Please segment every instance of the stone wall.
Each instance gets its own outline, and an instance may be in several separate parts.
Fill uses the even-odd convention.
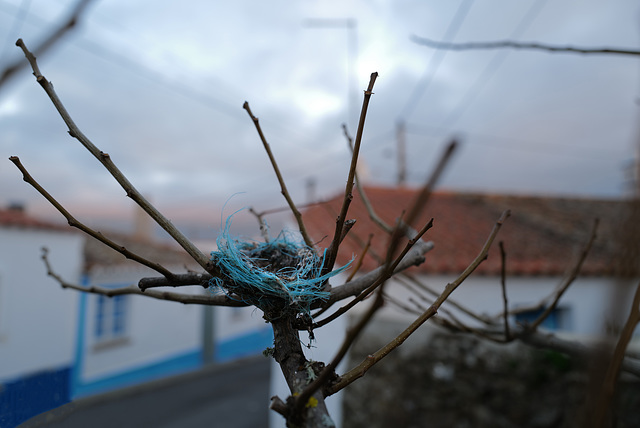
[[[452,335],[440,329],[424,326],[418,332],[360,379],[347,388],[344,395],[344,428],[404,427],[470,427],[579,427],[589,381],[588,372],[578,361],[558,352],[536,349],[517,343],[506,345],[496,344],[467,335]],[[615,410],[616,427],[640,427],[640,379],[625,377],[621,384],[621,393],[616,397]],[[403,328],[402,324],[378,321],[368,327],[363,336],[355,345],[350,357],[349,367],[354,366],[385,343]]]

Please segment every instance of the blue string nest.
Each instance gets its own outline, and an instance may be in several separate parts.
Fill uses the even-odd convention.
[[[231,238],[229,231],[233,214],[226,221],[225,228],[216,241],[219,250],[211,253],[211,259],[219,269],[221,275],[210,280],[210,286],[223,291],[230,297],[258,307],[264,312],[267,320],[279,318],[284,315],[309,315],[312,305],[318,301],[326,301],[331,293],[322,290],[326,281],[346,269],[348,264],[325,275],[321,275],[324,257],[320,258],[314,249],[293,238],[291,234],[282,233],[274,240],[267,242],[243,241]]]

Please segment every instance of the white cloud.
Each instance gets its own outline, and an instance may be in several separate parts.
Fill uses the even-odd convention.
[[[189,204],[220,207],[233,192],[246,191],[253,204],[271,207],[283,204],[279,188],[255,129],[241,106],[246,99],[262,125],[293,195],[304,201],[306,179],[316,177],[321,196],[342,190],[350,157],[340,127],[348,112],[348,29],[310,29],[302,25],[307,18],[357,18],[356,110],[372,71],[380,72],[369,108],[362,155],[377,183],[395,183],[394,133],[396,119],[430,64],[434,51],[410,42],[409,35],[442,38],[459,3],[413,1],[270,3],[256,1],[168,3],[158,8],[154,1],[117,1],[93,3],[82,26],[51,52],[39,59],[43,73],[51,80],[79,126],[102,149],[109,152],[138,187],[157,195],[157,200],[170,210],[174,200],[182,213]],[[503,191],[579,193],[585,195],[620,195],[622,187],[620,167],[633,143],[637,118],[637,59],[606,56],[589,57],[535,52],[511,52],[451,128],[443,127],[443,121],[467,94],[495,51],[449,52],[410,116],[407,136],[410,176],[421,182],[448,136],[463,134],[465,142],[446,180],[447,186]],[[26,68],[0,95],[0,158],[15,154],[28,159],[48,186],[69,203],[81,205],[90,193],[94,204],[105,187],[99,165],[65,134],[66,128]],[[599,0],[548,2],[522,38],[557,44],[637,46],[637,1],[627,0],[605,7]],[[467,41],[507,37],[532,3],[502,0],[489,3],[474,2],[456,40]],[[0,204],[18,196],[33,200],[39,197],[22,185],[11,165],[0,166]],[[25,37],[34,42],[52,20],[42,13],[50,2],[35,1],[23,26]],[[10,28],[16,8],[0,8],[0,28]],[[70,3],[56,3],[53,19]],[[107,199],[119,192],[105,189]]]

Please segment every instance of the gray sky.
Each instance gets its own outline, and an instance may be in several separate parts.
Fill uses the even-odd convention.
[[[361,154],[371,184],[392,185],[396,177],[395,122],[402,117],[406,121],[409,183],[418,184],[426,177],[447,140],[456,134],[463,143],[441,183],[444,189],[612,197],[625,193],[625,174],[638,139],[640,57],[590,56],[524,51],[437,51],[411,42],[410,35],[442,40],[448,32],[459,42],[514,39],[564,45],[638,48],[640,37],[640,6],[636,0],[472,1],[280,1],[188,2],[104,0],[92,3],[79,27],[38,61],[82,131],[126,173],[135,186],[177,222],[209,222],[218,228],[223,204],[232,197],[224,214],[251,204],[259,210],[282,206],[285,202],[254,127],[241,105],[246,99],[260,122],[295,200],[304,203],[306,181],[316,179],[318,197],[329,197],[343,190],[350,158],[340,125],[347,120],[352,133],[370,72],[380,72],[371,101]],[[116,183],[83,148],[66,134],[66,128],[27,68],[0,91],[0,204],[21,200],[37,213],[50,216],[53,211],[22,179],[8,157],[16,154],[46,189],[80,216],[131,215],[131,204]],[[21,55],[13,43],[20,36],[32,47],[74,2],[46,0],[0,0],[0,63]],[[356,19],[357,28],[314,28],[305,24],[309,18]],[[358,36],[356,53],[349,56],[349,36]],[[356,66],[349,78],[349,60]]]

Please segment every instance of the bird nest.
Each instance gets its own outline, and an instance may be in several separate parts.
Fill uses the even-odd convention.
[[[326,281],[346,269],[347,265],[324,275],[321,274],[324,258],[318,256],[315,250],[293,238],[292,234],[282,233],[274,240],[267,242],[244,241],[230,237],[229,232],[232,217],[229,217],[223,231],[217,239],[218,250],[211,253],[212,259],[221,274],[211,280],[211,287],[222,290],[231,298],[256,306],[264,312],[266,319],[270,320],[285,316],[309,315],[312,306],[319,301],[326,301],[331,293],[324,291]]]

